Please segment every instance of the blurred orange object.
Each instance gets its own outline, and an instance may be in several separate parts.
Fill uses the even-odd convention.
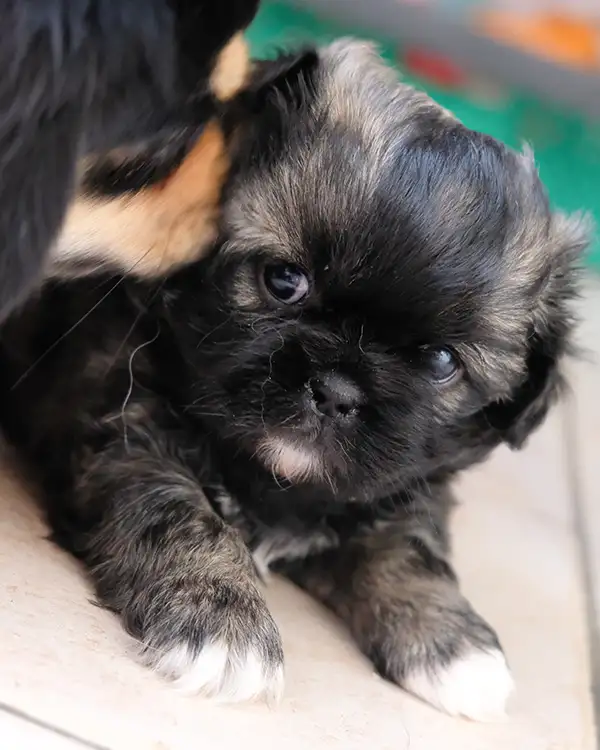
[[[477,14],[477,25],[483,32],[499,41],[519,47],[536,55],[566,65],[590,71],[600,70],[600,29],[592,24],[579,19],[558,14],[540,14],[530,15],[496,11],[488,11]]]

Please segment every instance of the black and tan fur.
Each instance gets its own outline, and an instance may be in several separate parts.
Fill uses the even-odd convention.
[[[68,209],[62,231],[53,249],[47,276],[62,278],[74,277],[102,270],[118,271],[142,278],[152,278],[195,260],[205,254],[215,240],[221,204],[222,191],[230,169],[230,136],[223,129],[223,118],[227,102],[249,83],[251,66],[246,43],[238,33],[221,52],[211,73],[210,84],[219,105],[206,110],[207,118],[201,117],[180,126],[163,128],[150,137],[104,154],[89,155],[79,163],[78,190]]]
[[[182,222],[199,251],[210,242],[206,257],[158,282],[111,276],[50,283],[4,331],[0,355],[0,420],[10,439],[39,475],[44,505],[56,540],[80,559],[89,572],[101,603],[115,612],[153,666],[188,687],[240,699],[280,692],[283,658],[280,637],[259,589],[259,572],[271,568],[289,577],[337,612],[381,674],[448,711],[483,720],[502,710],[512,682],[496,634],[462,595],[448,552],[452,478],[504,442],[518,448],[540,423],[560,390],[559,365],[569,346],[577,260],[586,240],[576,221],[551,212],[530,155],[513,152],[487,136],[468,130],[423,94],[403,84],[363,44],[342,43],[257,67],[245,91],[232,99],[215,133],[227,133],[229,158],[215,240],[204,232],[205,185],[195,181],[194,149],[166,184],[104,201],[108,217],[139,209],[120,254],[143,255],[149,242],[169,243],[161,231],[160,190],[178,197],[165,208],[166,227]],[[271,282],[289,275],[306,294],[296,305],[278,301]]]
[[[56,242],[78,186],[78,165],[109,151],[130,151],[159,132],[162,140],[177,130],[190,133],[189,147],[202,131],[202,127],[246,81],[249,57],[241,34],[254,17],[260,0],[145,0],[142,4],[136,0],[4,0],[1,5],[0,48],[0,315],[1,320],[26,296],[46,271],[49,255],[71,258],[80,251],[81,234],[75,229],[82,213],[68,213],[66,242]],[[104,264],[127,270],[136,251],[114,242],[107,257],[105,244],[86,247],[86,263]],[[148,275],[170,263],[170,250],[146,248],[136,267]],[[178,262],[190,249],[187,242],[178,242],[172,258]],[[60,273],[65,265],[52,264],[52,274]],[[100,214],[95,229],[106,220],[105,212]],[[167,214],[161,202],[161,218]],[[161,176],[148,174],[146,180]],[[156,252],[162,259],[151,259]]]
[[[230,168],[226,138],[217,118],[194,132],[177,132],[171,143],[161,144],[158,151],[151,142],[138,156],[128,149],[115,164],[113,155],[88,162],[84,169],[79,195],[69,208],[63,229],[54,249],[48,275],[65,278],[96,272],[103,268],[145,278],[156,277],[204,255],[216,238],[222,190]]]

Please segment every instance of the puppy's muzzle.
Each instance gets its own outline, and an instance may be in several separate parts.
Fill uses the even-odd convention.
[[[338,373],[333,372],[322,374],[311,379],[307,385],[310,409],[323,420],[347,420],[355,417],[363,400],[362,394],[357,385],[348,378]]]

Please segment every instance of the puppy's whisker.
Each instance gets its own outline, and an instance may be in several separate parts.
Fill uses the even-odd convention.
[[[126,275],[119,277],[114,285],[83,315],[60,336],[30,365],[13,384],[10,389],[11,391],[17,388],[54,349],[69,336],[101,305],[110,297],[110,295],[125,281]],[[132,273],[137,265],[142,261],[148,251],[131,266],[126,273]],[[96,288],[102,286],[101,282]]]
[[[279,489],[283,489],[283,486],[280,481],[274,469],[271,470],[271,475],[275,483]]]
[[[135,356],[142,350],[156,341],[160,334],[160,324],[157,322],[157,331],[153,338],[137,346],[132,352],[128,360],[129,385],[122,404],[120,413],[123,427],[123,440],[126,452],[129,452],[129,448],[127,428],[126,408],[133,391],[134,385],[134,381],[133,364]]]
[[[267,377],[261,385],[262,398],[261,401],[261,422],[266,432],[266,424],[264,416],[265,411],[266,389],[267,384],[272,381],[273,363],[273,359],[278,352],[282,351],[285,345],[285,341],[282,335],[278,333],[280,341],[280,346],[272,351],[269,357],[269,371]]]
[[[359,350],[364,357],[366,354],[362,344],[364,335],[364,322],[361,326],[360,332],[357,345]]]
[[[147,314],[147,310],[143,309],[137,315],[117,349],[109,364],[105,373],[105,378],[109,375],[116,362],[119,358],[121,353],[130,339],[143,316]],[[164,279],[157,287],[148,299],[146,304],[149,305],[153,302],[162,290],[166,281]]]
[[[218,324],[207,333],[197,342],[196,347],[198,349],[212,336],[226,325],[227,325],[232,315],[230,315],[227,319]]]
[[[60,336],[31,364],[13,384],[10,389],[12,391],[19,387],[24,380],[31,374],[54,349],[72,333],[109,297],[124,281],[124,277],[120,277],[117,281],[102,298],[98,301],[67,330]]]
[[[301,410],[297,410],[292,414],[280,421],[279,425],[284,426],[300,418],[301,414]]]

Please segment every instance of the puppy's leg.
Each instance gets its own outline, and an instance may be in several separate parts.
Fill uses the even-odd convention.
[[[145,660],[182,689],[206,693],[222,700],[241,701],[261,697],[277,699],[283,686],[283,655],[279,633],[259,590],[251,557],[238,533],[214,513],[196,479],[179,458],[181,434],[174,449],[165,434],[148,415],[145,405],[131,403],[123,416],[127,423],[126,435],[112,427],[113,418],[104,420],[108,433],[89,434],[82,452],[85,457],[67,508],[54,509],[54,524],[58,540],[84,561],[89,570],[102,604],[119,615],[127,631],[140,641]],[[122,424],[118,414],[113,423]]]
[[[442,488],[436,495],[416,497],[401,513],[375,531],[364,532],[349,540],[338,549],[296,564],[288,573],[292,579],[332,608],[348,625],[362,649],[371,659],[382,675],[450,714],[483,721],[502,715],[512,686],[512,680],[496,634],[474,610],[461,593],[456,577],[448,561],[446,526],[450,497]]]

